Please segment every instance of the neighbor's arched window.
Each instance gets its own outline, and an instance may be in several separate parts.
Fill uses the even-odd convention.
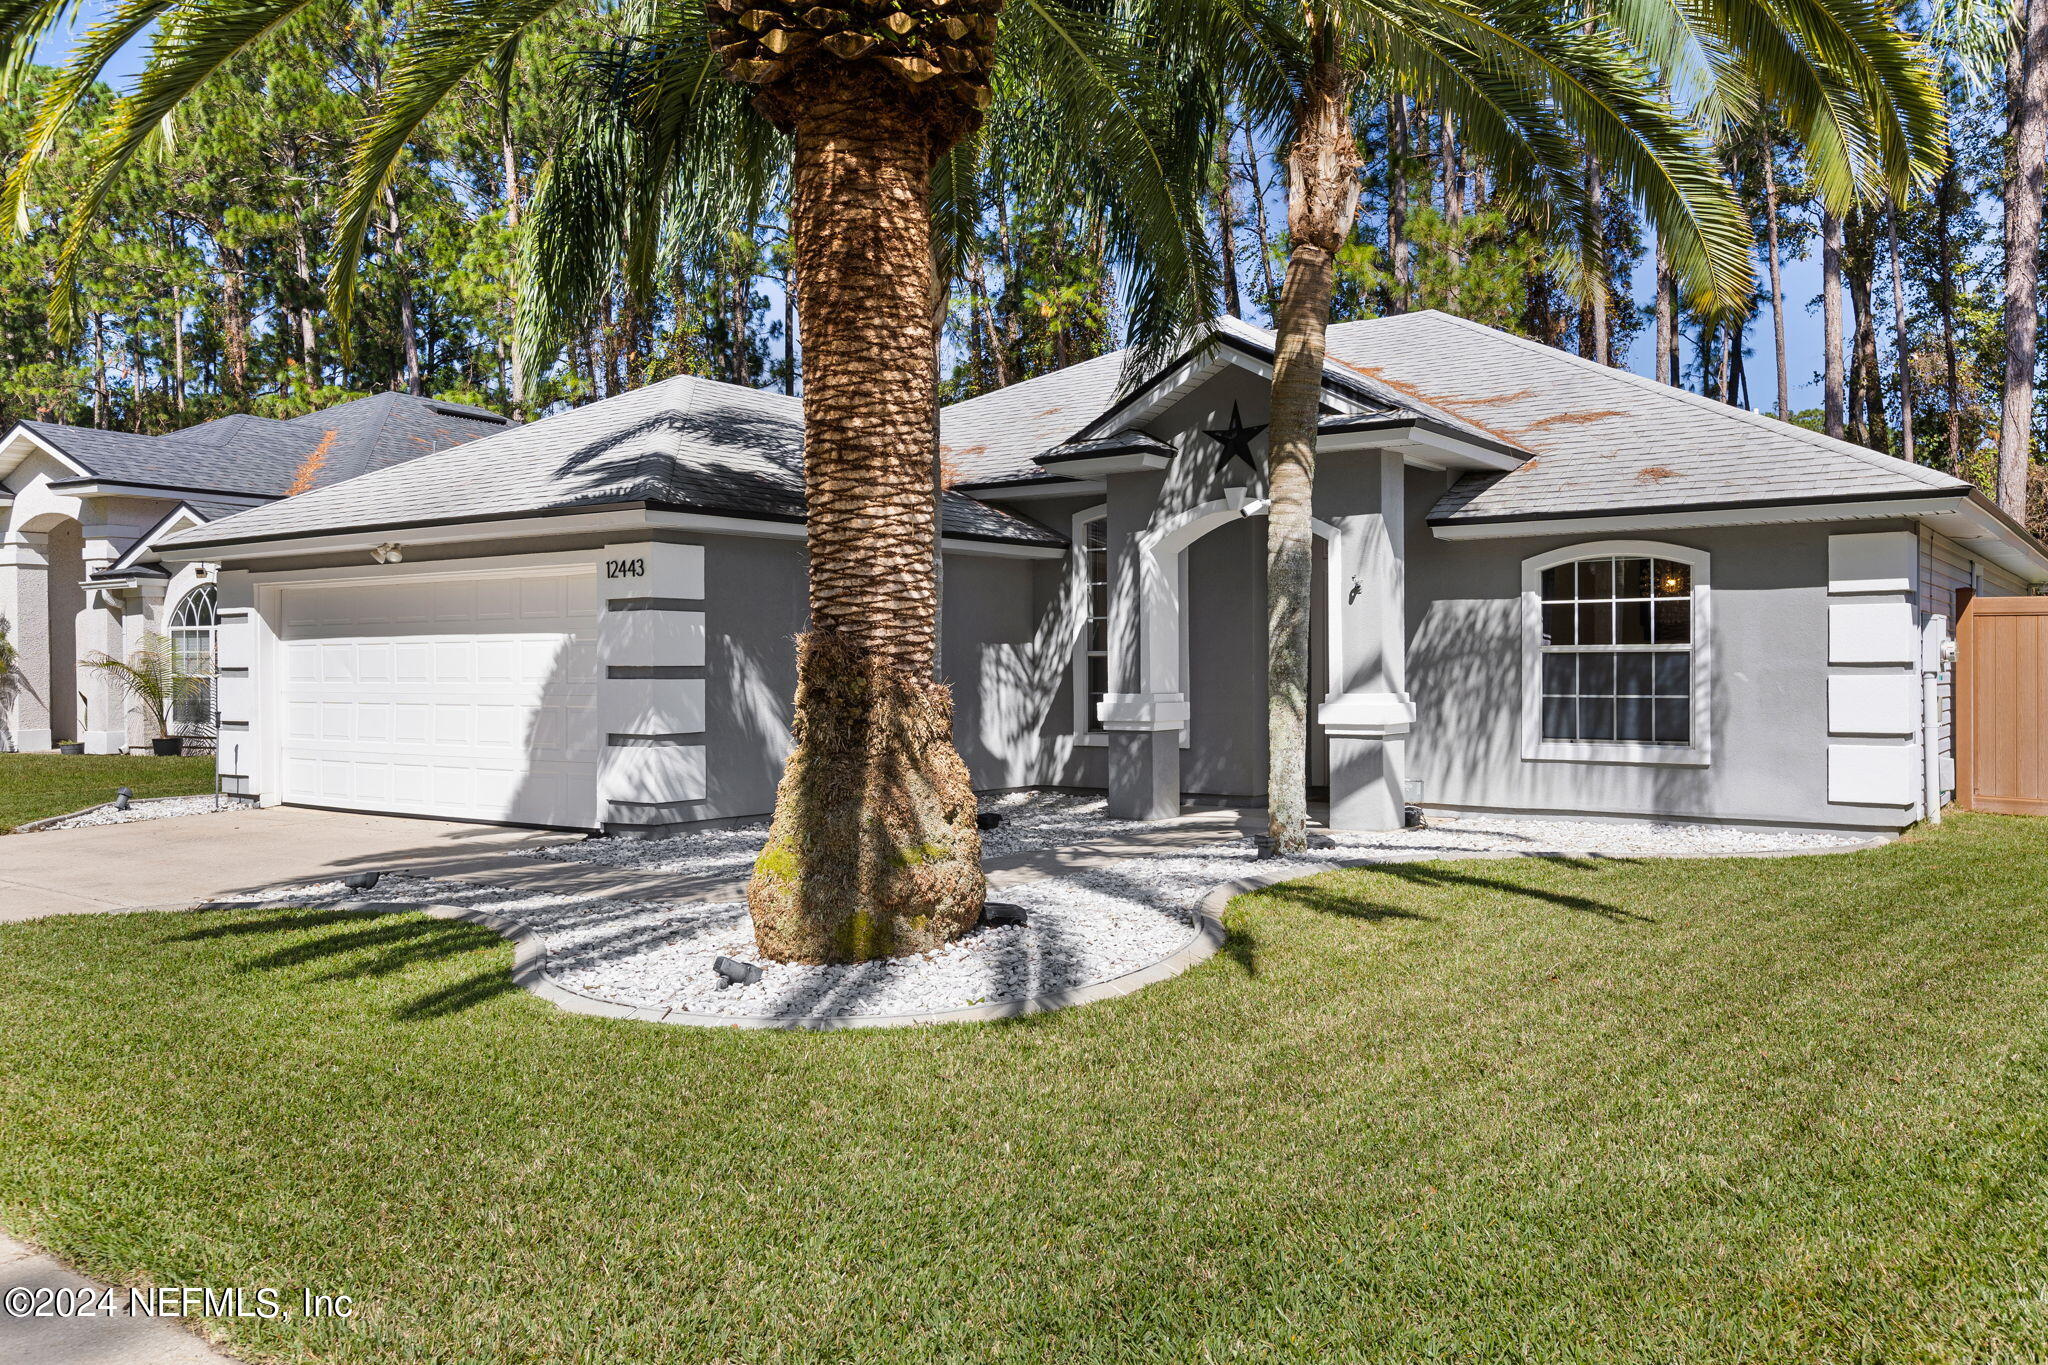
[[[1688,548],[1649,542],[1607,542],[1552,551],[1523,562],[1525,642],[1524,757],[1534,758],[1679,763],[1707,762],[1710,683],[1708,640],[1708,555]]]
[[[215,646],[218,624],[217,591],[212,584],[197,586],[179,601],[171,614],[169,625],[173,671],[178,683],[172,718],[180,726],[204,727],[212,725],[214,712]]]

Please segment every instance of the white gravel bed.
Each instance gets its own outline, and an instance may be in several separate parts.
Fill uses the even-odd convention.
[[[56,823],[44,826],[42,830],[57,830],[118,824],[229,811],[245,808],[249,804],[237,798],[222,798],[218,804],[212,795],[137,800],[125,811],[119,810],[111,803],[88,810]]]
[[[571,989],[615,1003],[737,1017],[930,1013],[1018,999],[1103,982],[1160,961],[1188,943],[1195,933],[1195,910],[1215,885],[1256,873],[1306,876],[1346,861],[1415,861],[1447,856],[1705,856],[1822,850],[1861,841],[1851,836],[1789,830],[1761,831],[1692,824],[1611,823],[1467,816],[1434,818],[1427,828],[1341,835],[1299,857],[1260,861],[1249,841],[1238,837],[993,888],[990,898],[1024,906],[1028,924],[978,930],[930,955],[862,964],[819,967],[759,960],[743,902],[593,901],[579,894],[521,892],[392,875],[368,893],[351,893],[338,881],[293,887],[275,902],[318,906],[360,900],[439,903],[482,909],[534,929],[547,947],[549,975]],[[728,879],[743,878],[767,831],[761,824],[657,840],[603,839],[539,849],[536,859]],[[987,803],[1005,814],[1004,825],[984,837],[991,856],[1141,832],[1142,822],[1110,821],[1101,796],[1015,792]],[[725,985],[711,967],[719,954],[759,964],[764,977],[751,985]]]

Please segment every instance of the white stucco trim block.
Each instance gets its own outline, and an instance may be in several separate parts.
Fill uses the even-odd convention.
[[[1828,680],[1828,727],[1831,734],[1911,737],[1919,727],[1921,698],[1917,678],[1903,670],[1832,675]]]
[[[257,709],[256,687],[253,676],[246,672],[223,672],[215,679],[215,692],[219,718],[225,722],[255,722]]]
[[[625,667],[693,667],[705,665],[705,617],[702,611],[678,610],[608,610],[602,615],[599,627],[599,658],[605,665]]]
[[[1917,798],[1917,749],[1910,745],[1879,745],[1829,744],[1827,751],[1828,797],[1829,803],[1897,807],[1913,806]]]
[[[599,796],[602,802],[640,804],[674,804],[703,800],[706,789],[705,749],[699,745],[635,745],[607,747],[600,765]]]
[[[702,546],[649,541],[606,545],[600,553],[596,565],[600,598],[609,599],[640,597],[651,598],[698,599],[704,596],[704,551]]]
[[[1828,541],[1829,594],[1901,593],[1913,590],[1918,554],[1918,539],[1913,531],[1829,535]]]
[[[1108,693],[1099,707],[1099,718],[1107,730],[1132,731],[1154,731],[1177,730],[1189,720],[1189,706],[1182,693]]]
[[[224,609],[219,612],[219,624],[216,630],[215,643],[217,668],[225,669],[247,669],[254,666],[255,646],[251,612],[247,609]]]
[[[1877,602],[1849,601],[1831,603],[1829,607],[1829,662],[1833,664],[1914,664],[1918,645],[1911,604],[1903,602]]]
[[[1376,693],[1348,693],[1326,699],[1318,709],[1317,720],[1328,735],[1350,737],[1380,737],[1408,733],[1412,727],[1416,714],[1414,703],[1407,693],[1380,692]]]
[[[604,734],[641,736],[702,734],[705,727],[705,680],[694,678],[606,678],[599,681],[597,701],[598,719]]]

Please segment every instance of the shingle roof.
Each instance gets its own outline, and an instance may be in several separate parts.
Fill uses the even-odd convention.
[[[1066,441],[1106,409],[1117,395],[1126,352],[1119,351],[945,407],[941,414],[941,454],[960,482],[970,484],[1045,477],[1032,460]]]
[[[489,519],[629,503],[791,521],[803,518],[801,402],[790,397],[683,375],[509,431],[275,502],[169,537],[165,545],[230,543],[287,536]],[[1056,545],[1064,539],[1032,522],[949,492],[944,500],[944,529],[949,536]]]
[[[314,488],[507,429],[508,420],[480,409],[394,393],[380,393],[286,421],[238,413],[161,436],[147,436],[31,421],[20,424],[101,479],[179,489],[276,497],[284,495],[305,472]]]
[[[1432,311],[1333,326],[1327,335],[1330,354],[1409,398],[1449,412],[1531,452],[1532,458],[1506,475],[1463,478],[1434,506],[1431,521],[1446,523],[1668,508],[1966,492],[1970,486],[1960,479],[1456,317]]]

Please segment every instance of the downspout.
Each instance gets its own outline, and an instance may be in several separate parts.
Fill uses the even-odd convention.
[[[1942,819],[1941,754],[1940,746],[1941,722],[1940,681],[1953,647],[1948,635],[1948,617],[1931,614],[1923,624],[1920,654],[1920,671],[1922,691],[1921,744],[1923,760],[1923,813],[1927,824],[1940,824]]]

